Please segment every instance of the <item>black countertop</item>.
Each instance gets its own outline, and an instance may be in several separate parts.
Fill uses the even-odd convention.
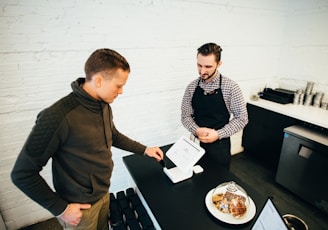
[[[256,205],[256,217],[259,210],[264,204],[266,197],[261,195],[256,192],[256,188],[251,188],[232,173],[227,170],[216,165],[211,162],[204,161],[203,167],[205,171],[199,174],[194,174],[192,178],[186,180],[174,185],[169,178],[163,173],[161,165],[154,159],[146,156],[142,157],[138,155],[130,155],[122,158],[135,183],[161,228],[166,230],[185,229],[204,229],[208,230],[215,229],[249,229],[253,220],[247,223],[239,225],[233,225],[225,223],[215,218],[207,209],[205,202],[205,198],[208,192],[223,182],[234,181],[245,189]],[[164,153],[167,151],[171,145],[161,147]],[[172,167],[172,163],[166,158],[168,168]]]

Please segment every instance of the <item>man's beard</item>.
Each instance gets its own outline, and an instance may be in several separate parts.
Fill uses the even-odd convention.
[[[209,75],[205,74],[207,75],[202,75],[200,74],[203,81],[205,81],[209,79],[215,75],[217,71],[216,68],[213,73]],[[207,76],[206,78],[204,77]]]

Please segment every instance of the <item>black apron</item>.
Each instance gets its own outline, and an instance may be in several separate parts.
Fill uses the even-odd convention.
[[[217,130],[223,127],[229,122],[230,116],[223,98],[223,95],[221,89],[222,77],[220,74],[220,79],[219,88],[209,93],[207,93],[199,86],[200,80],[199,80],[196,88],[192,98],[192,105],[194,112],[193,118],[198,126],[201,127],[213,128],[213,129]],[[205,148],[205,154],[202,159],[206,157],[216,161],[217,163],[226,167],[229,169],[230,167],[231,154],[230,149],[231,145],[229,136],[229,138],[220,139],[212,143],[200,143],[201,147]]]

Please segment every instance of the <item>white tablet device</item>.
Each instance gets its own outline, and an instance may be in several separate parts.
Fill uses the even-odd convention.
[[[204,154],[205,150],[196,144],[186,137],[182,137],[167,151],[166,156],[177,166],[170,169],[167,169],[165,166],[163,169],[164,173],[170,178],[173,183],[177,183],[192,177],[193,173],[194,166],[197,162]],[[203,170],[196,170],[198,174]],[[201,168],[200,166],[197,168]]]
[[[202,156],[204,155],[205,151],[203,148],[193,142],[188,138],[183,136],[179,138],[177,142],[167,151],[166,155],[180,170],[184,172],[188,172],[193,169],[193,167]]]

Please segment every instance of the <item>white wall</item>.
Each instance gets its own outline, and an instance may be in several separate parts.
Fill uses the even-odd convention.
[[[2,130],[0,137],[0,208],[1,214],[8,229],[15,229],[52,217],[49,213],[22,194],[11,182],[9,176],[15,160],[32,126],[39,111],[70,92],[70,82],[83,75],[84,62],[91,52],[98,48],[105,47],[117,50],[127,58],[132,68],[131,75],[122,95],[112,104],[116,125],[123,133],[148,145],[163,145],[171,143],[186,132],[180,122],[180,103],[186,85],[197,76],[196,65],[196,49],[205,42],[215,41],[223,47],[221,72],[231,77],[239,83],[247,98],[250,92],[271,84],[288,84],[290,79],[304,83],[310,78],[327,86],[327,40],[327,5],[325,1],[287,0],[232,0],[124,0],[120,1],[108,0],[85,0],[81,1],[65,0],[52,1],[44,0],[0,0],[0,126]],[[113,148],[115,165],[111,191],[117,191],[130,185],[128,175],[120,158],[128,153]],[[48,165],[42,173],[51,185],[51,173]]]
[[[289,0],[286,9],[286,21],[285,25],[281,56],[281,64],[276,67],[280,70],[277,74],[280,84],[291,89],[305,88],[308,81],[312,81],[315,82],[313,92],[317,92],[320,91],[325,93],[325,100],[328,100],[328,1],[324,0],[313,0],[315,1],[302,0],[298,1],[294,0]]]

